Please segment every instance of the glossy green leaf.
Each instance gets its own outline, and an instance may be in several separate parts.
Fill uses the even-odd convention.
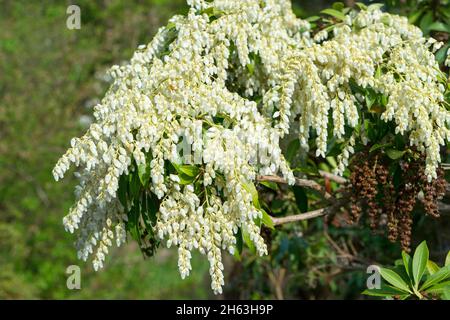
[[[339,11],[343,10],[345,8],[345,4],[342,2],[335,2],[332,4],[332,8]]]
[[[384,297],[395,296],[401,296],[405,295],[405,291],[397,289],[397,288],[387,285],[380,285],[382,286],[378,289],[374,288],[375,289],[368,289],[362,292],[362,294],[372,296]]]
[[[431,11],[429,11],[422,17],[419,26],[420,27],[426,36],[429,32],[429,27],[433,22],[433,12]]]
[[[255,254],[256,252],[256,248],[254,244],[250,238],[250,236],[245,227],[244,225],[241,229],[242,235],[242,239],[243,241],[250,250],[251,252]]]
[[[259,202],[259,198],[258,193],[255,186],[252,182],[247,182],[249,183],[243,183],[242,185],[246,191],[250,193],[252,197],[252,201],[254,206],[258,209],[262,208],[261,207]]]
[[[402,278],[402,277],[395,272],[389,269],[385,268],[380,268],[380,274],[384,280],[385,280],[390,284],[399,289],[409,293],[412,293],[408,285]]]
[[[314,22],[320,19],[320,17],[318,16],[312,16],[305,19],[305,20],[309,22]]]
[[[386,152],[387,155],[390,159],[395,160],[400,159],[404,155],[406,151],[402,151],[393,149],[387,149]]]
[[[415,11],[408,17],[408,22],[411,24],[415,24],[419,19],[423,13],[424,11],[424,9],[419,10]]]
[[[374,103],[375,103],[376,99],[376,95],[375,93],[371,91],[367,91],[365,96],[367,108],[370,110]]]
[[[427,293],[441,293],[441,294],[445,291],[450,291],[450,281],[446,281],[437,284],[431,287],[426,290]]]
[[[264,225],[271,229],[274,229],[274,224],[272,219],[268,213],[263,209],[260,209],[260,210],[262,213],[262,221]]]
[[[175,169],[177,171],[180,182],[181,185],[185,185],[193,183],[199,173],[199,168],[193,165],[183,165],[172,163],[172,165]]]
[[[382,73],[381,67],[382,66],[378,65],[375,73],[375,78],[378,79],[380,78]]]
[[[359,9],[362,10],[367,10],[367,5],[364,5],[366,4],[360,2],[356,2],[355,5],[358,6]]]
[[[428,30],[441,32],[450,33],[450,26],[445,24],[441,22],[434,22],[428,26]]]
[[[138,167],[138,175],[141,182],[142,186],[147,186],[150,179],[150,166],[147,162],[147,164],[139,164]]]
[[[409,254],[404,251],[402,251],[402,257],[404,268],[408,276],[408,277],[412,278],[412,260]]]
[[[252,63],[247,64],[246,67],[250,75],[253,75],[254,73],[255,68],[255,64],[251,62]]]
[[[447,254],[445,261],[445,266],[450,266],[450,250]]]
[[[421,287],[420,289],[421,291],[426,289],[436,284],[449,278],[450,278],[450,266],[447,266],[440,269],[440,270],[436,272],[427,279]]]
[[[412,270],[414,282],[415,287],[417,288],[423,275],[424,274],[429,257],[429,251],[427,246],[426,241],[423,241],[416,249],[414,253],[412,264]]]
[[[321,11],[322,15],[323,14],[329,15],[339,20],[343,21],[345,19],[345,15],[341,12],[334,9],[329,8]]]
[[[260,181],[262,182],[258,182],[262,185],[270,189],[275,191],[279,190],[279,189],[278,185],[274,182],[268,181]]]
[[[185,175],[189,177],[195,177],[197,176],[199,172],[199,168],[193,165],[182,165],[174,164],[174,166],[176,170],[179,174],[181,174]]]
[[[140,243],[141,243],[141,239],[139,226],[140,210],[140,206],[139,201],[135,201],[131,207],[129,212],[128,215],[128,220],[126,223],[126,228],[128,232],[129,232],[133,239]]]
[[[441,64],[443,64],[447,56],[447,52],[450,48],[450,43],[449,43],[445,45],[436,52],[435,55],[436,60]],[[445,83],[446,81],[446,79],[442,79],[444,80]]]
[[[382,149],[386,147],[388,147],[392,145],[391,143],[387,143],[385,144],[375,144],[371,147],[369,151],[370,153],[380,149]]]
[[[141,207],[142,219],[144,224],[147,231],[150,235],[154,235],[154,231],[150,215],[149,201],[150,203],[149,197],[147,193],[143,193],[141,201]]]
[[[440,270],[439,266],[435,263],[433,261],[429,260],[427,263],[427,270],[430,275],[432,275]]]
[[[129,194],[130,200],[132,203],[135,199],[139,198],[140,194],[141,184],[137,171],[136,170],[130,174],[129,179]]]

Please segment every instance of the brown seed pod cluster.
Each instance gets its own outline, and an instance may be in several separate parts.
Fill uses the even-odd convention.
[[[382,152],[373,153],[361,152],[355,155],[350,167],[351,171],[349,190],[350,196],[350,204],[351,222],[358,222],[363,212],[367,213],[370,226],[373,230],[378,229],[385,220],[382,216],[387,217],[388,239],[393,242],[399,241],[403,250],[409,251],[411,239],[412,221],[412,214],[418,199],[422,202],[425,212],[434,217],[439,217],[437,202],[445,193],[446,183],[442,169],[438,169],[438,178],[429,183],[424,172],[425,162],[423,157],[413,158],[406,160],[401,160],[398,166],[392,166],[392,161],[388,161]]]

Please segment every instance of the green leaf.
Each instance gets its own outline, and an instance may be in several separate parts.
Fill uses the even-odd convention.
[[[141,241],[139,226],[139,216],[140,218],[139,202],[137,199],[133,204],[128,214],[128,220],[126,224],[126,227],[128,231],[134,240],[136,240],[140,245]]]
[[[129,193],[130,201],[133,202],[135,198],[136,199],[139,198],[140,193],[141,183],[138,174],[135,169],[135,171],[129,176]]]
[[[433,13],[434,12],[430,11],[426,13],[421,19],[419,27],[421,28],[425,35],[428,35],[429,31],[429,27],[433,22]]]
[[[270,181],[262,181],[258,182],[262,185],[263,185],[268,188],[275,191],[279,190],[279,189],[278,185],[274,182]]]
[[[152,210],[149,208],[151,200],[145,191],[142,196],[141,207],[142,219],[147,230],[149,234],[153,236],[154,235],[153,224],[150,211]]]
[[[367,8],[368,11],[372,11],[381,9],[384,5],[385,4],[379,3],[376,3],[369,5]]]
[[[272,219],[268,213],[263,209],[260,209],[260,210],[262,213],[262,223],[266,226],[271,229],[274,229],[274,224]]]
[[[388,102],[388,97],[385,95],[381,95],[381,101],[380,101],[382,106],[385,107],[387,106]]]
[[[157,218],[157,214],[159,210],[159,200],[156,195],[151,192],[146,193],[146,198],[147,204],[146,202],[147,215],[152,225],[155,225],[156,223]]]
[[[450,300],[450,286],[448,286],[444,289],[446,290],[443,290],[441,298],[444,300],[448,300],[446,301]]]
[[[445,266],[450,266],[450,250],[447,254],[445,261]]]
[[[188,185],[193,183],[195,179],[195,177],[191,177],[183,174],[179,174],[180,182],[181,185]]]
[[[390,159],[395,160],[400,159],[406,152],[407,151],[403,151],[392,149],[387,149],[386,152],[387,155]]]
[[[382,149],[386,147],[388,147],[392,145],[391,143],[387,143],[385,144],[375,144],[371,147],[369,151],[370,153],[377,150]]]
[[[367,10],[367,6],[363,3],[359,2],[356,2],[355,5],[358,6],[359,9],[362,10]]]
[[[173,22],[169,22],[166,27],[168,30],[172,29],[176,27],[176,24]]]
[[[320,19],[320,17],[318,16],[312,16],[305,19],[305,20],[309,22],[314,22]]]
[[[138,167],[138,175],[141,182],[142,186],[146,187],[150,179],[150,165],[148,164],[139,164]]]
[[[413,258],[412,266],[412,270],[415,288],[417,288],[423,275],[424,274],[429,257],[429,251],[425,240],[416,248]]]
[[[408,22],[411,24],[415,24],[423,13],[424,11],[424,9],[420,9],[422,10],[414,11],[408,18]]]
[[[246,65],[248,71],[250,75],[253,75],[254,74],[255,66],[253,62],[250,63]]]
[[[375,103],[376,99],[376,94],[372,91],[368,90],[366,93],[365,97],[368,110],[370,110],[373,104]]]
[[[402,258],[404,267],[407,274],[410,279],[412,276],[412,260],[409,254],[404,251],[402,251]]]
[[[185,185],[190,184],[195,180],[199,173],[199,168],[193,165],[181,165],[173,163],[172,164],[173,166],[177,172],[180,179],[180,183],[181,185]]]
[[[356,2],[355,5],[361,10],[367,10],[367,7],[364,3],[360,2]]]
[[[442,293],[445,291],[450,291],[450,281],[445,281],[447,282],[442,282],[437,284],[426,290],[427,293]]]
[[[395,287],[406,292],[411,293],[412,293],[407,283],[402,279],[400,275],[399,275],[395,272],[389,269],[385,268],[380,268],[380,274],[382,278]]]
[[[401,296],[405,295],[405,291],[397,289],[397,288],[387,285],[381,285],[380,289],[368,289],[362,292],[362,294],[372,296],[384,297],[397,296]]]
[[[174,166],[176,170],[179,174],[183,174],[190,177],[195,177],[197,176],[199,172],[199,168],[193,165],[182,165],[174,164]]]
[[[332,4],[332,8],[339,11],[343,10],[345,7],[344,3],[342,2],[335,2]]]
[[[214,7],[209,7],[200,11],[200,14],[206,14],[210,17],[215,16],[219,16],[223,14],[223,11],[220,10]]]
[[[442,268],[427,279],[423,285],[421,286],[420,291],[424,290],[440,282],[445,280],[450,277],[450,266],[447,266]]]
[[[378,65],[376,70],[375,77],[377,79],[379,79],[380,78],[382,73],[381,67],[382,66]]]
[[[328,163],[329,163],[332,168],[336,168],[337,167],[337,163],[334,157],[330,156],[327,156],[326,159]]]
[[[432,275],[437,272],[438,272],[440,268],[439,267],[437,264],[430,260],[428,260],[427,265],[427,270],[430,274],[431,275]]]
[[[250,182],[246,183],[242,183],[242,185],[246,191],[250,193],[252,197],[252,201],[255,208],[260,209],[261,207],[259,202],[259,198],[258,193],[254,184]]]
[[[435,57],[439,64],[443,64],[447,56],[447,52],[450,48],[450,43],[448,43],[441,48],[435,53]],[[446,83],[446,78],[445,81]]]
[[[242,237],[243,241],[250,250],[251,252],[255,254],[256,252],[256,248],[253,242],[251,241],[250,236],[245,227],[244,225],[241,229],[242,235]]]
[[[329,8],[321,11],[322,14],[326,14],[331,16],[337,19],[342,21],[345,20],[345,15],[341,12],[334,9]]]
[[[433,31],[441,32],[450,33],[450,26],[445,24],[441,22],[434,22],[428,26],[428,30]]]

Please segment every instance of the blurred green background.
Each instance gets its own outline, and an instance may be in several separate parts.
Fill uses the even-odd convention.
[[[112,250],[103,271],[94,272],[90,263],[78,262],[73,244],[74,237],[63,230],[62,219],[75,199],[72,190],[76,181],[69,175],[62,182],[54,183],[51,172],[56,161],[69,145],[70,137],[82,135],[91,118],[92,108],[108,87],[103,75],[110,66],[128,60],[138,45],[149,42],[159,26],[164,25],[173,14],[186,12],[185,2],[181,0],[102,0],[54,1],[0,0],[0,299],[30,298],[55,299],[69,298],[104,299],[213,298],[209,285],[208,265],[205,258],[193,257],[193,272],[189,278],[181,281],[177,268],[177,251],[163,249],[152,259],[144,260],[134,243]],[[292,269],[293,281],[299,281],[305,288],[303,293],[292,293],[294,297],[314,298],[347,297],[347,293],[328,288],[329,274],[322,277],[318,283],[302,273],[330,257],[329,244],[321,237],[311,233],[308,244],[300,237],[289,242],[290,250],[302,250],[301,262]],[[252,267],[253,272],[242,274],[245,265],[228,261],[232,266],[226,280],[230,285],[229,297],[271,298],[276,295],[260,289],[261,283],[280,275],[278,269],[266,272],[264,267]],[[313,14],[330,5],[331,1],[295,1],[295,12],[302,17]],[[65,268],[75,263],[81,267],[81,290],[67,290]],[[81,30],[66,29],[66,9],[71,3],[81,7]],[[359,293],[361,288],[356,286],[351,297]],[[364,282],[359,274],[359,287]],[[367,242],[372,241],[366,231]]]

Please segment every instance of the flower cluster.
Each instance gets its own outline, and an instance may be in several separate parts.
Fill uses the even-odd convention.
[[[408,135],[411,146],[415,146],[427,155],[426,173],[429,180],[436,177],[436,169],[440,161],[439,146],[444,144],[450,137],[450,115],[443,106],[445,89],[439,77],[440,71],[433,54],[441,44],[432,39],[426,40],[419,29],[409,24],[406,18],[389,14],[372,7],[371,9],[347,15],[345,21],[334,27],[332,39],[322,42],[328,36],[322,30],[316,34],[314,39],[317,43],[301,50],[293,49],[285,57],[278,86],[274,90],[269,96],[268,105],[273,101],[279,101],[277,114],[288,115],[279,121],[278,127],[285,133],[289,131],[289,121],[299,115],[300,133],[300,142],[307,150],[311,129],[316,132],[316,155],[324,157],[327,151],[327,142],[329,138],[329,124],[332,123],[332,135],[340,140],[345,133],[345,126],[356,128],[360,122],[359,110],[367,104],[366,98],[352,91],[352,82],[364,89],[369,88],[387,97],[386,109],[381,116],[381,120],[396,122],[396,133]],[[348,158],[354,144],[353,135],[340,158],[337,171],[341,175],[348,163]],[[330,112],[333,120],[329,121]]]
[[[301,145],[307,149],[310,134],[317,134],[317,156],[326,156],[330,117],[333,123],[332,136],[344,138],[347,127],[356,128],[360,121],[359,110],[365,98],[353,92],[350,85],[351,81],[386,95],[390,98],[382,119],[395,122],[399,133],[409,133],[411,143],[427,154],[427,174],[433,178],[439,158],[438,146],[450,137],[447,127],[450,115],[442,108],[443,90],[436,80],[438,71],[429,44],[417,28],[410,26],[404,18],[387,14],[375,9],[351,14],[330,33],[322,31],[312,37],[309,23],[295,17],[289,0],[187,0],[191,8],[187,16],[174,16],[166,27],[161,28],[150,44],[139,47],[128,65],[111,67],[112,85],[94,112],[95,120],[84,136],[72,140],[71,147],[56,164],[53,173],[56,180],[62,178],[72,163],[78,167],[77,201],[64,220],[65,228],[72,233],[79,228],[77,246],[79,257],[85,260],[94,253],[94,269],[101,268],[113,240],[119,245],[126,240],[127,209],[118,199],[119,180],[133,171],[134,165],[149,167],[151,176],[148,188],[160,201],[154,233],[169,246],[177,245],[179,255],[179,270],[182,277],[189,276],[191,251],[195,249],[208,257],[214,293],[222,293],[223,279],[222,249],[233,254],[239,229],[246,234],[260,255],[267,254],[267,249],[256,221],[262,214],[252,191],[253,183],[258,175],[281,174],[292,185],[295,179],[282,153],[279,142],[290,130],[297,118]],[[182,181],[179,175],[168,173],[169,163],[177,165],[191,162],[199,169],[193,181]],[[353,150],[357,134],[353,133],[341,155],[339,171],[343,171]],[[188,146],[194,157],[179,152],[181,142]]]

